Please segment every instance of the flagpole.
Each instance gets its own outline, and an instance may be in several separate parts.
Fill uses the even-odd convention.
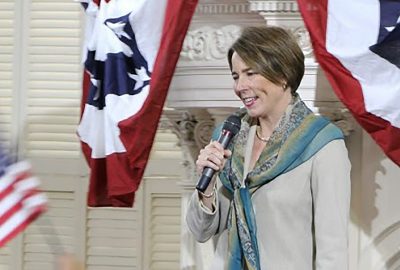
[[[51,219],[48,217],[44,216],[38,220],[37,223],[40,232],[44,237],[46,243],[54,253],[55,259],[55,270],[84,270],[85,268],[82,262],[80,262],[74,254],[67,252],[65,247],[56,231],[55,226]],[[48,230],[43,229],[47,228]]]

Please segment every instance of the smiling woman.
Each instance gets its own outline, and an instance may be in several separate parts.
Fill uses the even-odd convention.
[[[304,56],[292,35],[280,27],[245,27],[242,34],[229,50],[228,60],[234,82],[234,91],[244,104],[244,108],[235,113],[241,120],[241,128],[228,149],[224,150],[219,142],[213,141],[200,151],[196,165],[200,174],[206,166],[219,171],[218,177],[222,185],[217,192],[213,192],[218,182],[215,176],[205,193],[194,192],[187,213],[188,226],[198,241],[205,241],[214,236],[218,236],[216,255],[211,269],[265,269],[306,270],[348,269],[347,232],[350,201],[350,164],[341,131],[326,119],[315,115],[305,105],[296,92],[304,73]],[[332,159],[336,161],[336,167],[331,166]]]
[[[232,55],[232,74],[234,81],[234,89],[237,96],[243,101],[248,113],[252,117],[257,117],[263,123],[261,133],[265,136],[270,136],[275,125],[293,98],[291,92],[287,88],[287,82],[283,81],[276,84],[266,78],[258,72],[249,67],[235,51]]]
[[[237,40],[228,52],[228,62],[232,71],[233,67],[233,55],[236,51],[247,65],[267,79],[276,84],[282,83],[286,81],[288,86],[292,89],[292,94],[296,91],[304,75],[304,54],[294,38],[290,33],[281,28],[275,27],[262,28],[258,27],[248,27],[243,32],[240,39]]]

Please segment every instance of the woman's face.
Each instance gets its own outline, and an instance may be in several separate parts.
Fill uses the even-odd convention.
[[[248,112],[251,117],[258,117],[263,118],[284,112],[291,100],[291,92],[289,87],[285,91],[283,87],[284,82],[278,85],[273,83],[247,66],[235,51],[232,56],[232,76],[234,80],[234,89],[235,93],[242,101]]]

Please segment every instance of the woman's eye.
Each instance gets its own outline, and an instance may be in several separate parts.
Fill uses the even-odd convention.
[[[252,76],[258,73],[255,72],[253,71],[248,71],[247,74],[247,76]]]

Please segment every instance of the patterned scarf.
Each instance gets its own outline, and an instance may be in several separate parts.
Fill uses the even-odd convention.
[[[232,155],[219,175],[220,180],[227,190],[233,194],[228,220],[229,249],[227,269],[232,270],[246,269],[251,270],[261,270],[256,233],[256,222],[251,199],[251,195],[260,187],[270,182],[280,175],[287,172],[305,162],[330,141],[343,138],[342,132],[325,118],[313,114],[300,99],[297,95],[283,115],[261,154],[253,170],[248,173],[245,179],[245,184],[241,184],[243,178],[245,151],[251,125],[257,124],[256,120],[248,116],[245,109],[241,109],[237,113],[242,119],[241,129],[231,144]],[[217,129],[214,135],[219,134]]]

